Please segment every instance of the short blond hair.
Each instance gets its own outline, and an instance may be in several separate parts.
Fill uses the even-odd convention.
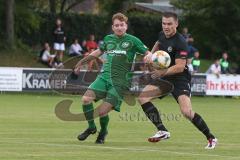
[[[119,13],[114,14],[112,17],[112,24],[116,18],[117,19],[121,21],[123,21],[127,23],[128,21],[128,17],[123,14],[119,12]]]

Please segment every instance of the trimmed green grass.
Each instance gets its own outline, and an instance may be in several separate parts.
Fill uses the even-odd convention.
[[[0,54],[0,66],[3,67],[47,67],[39,62],[38,61],[37,53],[29,53],[29,51],[17,50],[15,51],[1,51]]]
[[[155,100],[154,102],[161,111],[164,122],[171,133],[171,139],[157,143],[151,143],[147,142],[147,138],[155,133],[155,128],[146,118],[138,105],[134,106],[127,106],[124,102],[121,113],[114,112],[110,113],[109,134],[104,145],[98,145],[94,144],[97,135],[90,136],[85,142],[79,142],[75,137],[87,127],[86,122],[67,122],[59,120],[55,115],[54,110],[56,104],[63,99],[70,99],[74,101],[71,111],[75,113],[82,112],[80,108],[80,97],[68,96],[29,94],[0,94],[0,159],[7,160],[70,160],[105,160],[109,159],[114,160],[144,160],[148,159],[155,160],[163,159],[178,160],[201,160],[206,159],[217,160],[240,159],[240,124],[239,120],[240,110],[240,99],[208,97],[193,97],[193,102],[194,110],[201,114],[207,122],[213,133],[215,133],[219,140],[219,144],[215,150],[205,150],[206,141],[203,135],[198,132],[188,121],[181,116],[177,105],[171,96],[161,100]],[[97,125],[99,120],[96,120]]]
[[[25,67],[42,68],[47,68],[49,67],[45,65],[38,61],[38,51],[32,52],[25,50],[27,51],[25,51],[21,49],[20,50],[10,51],[0,51],[0,67]],[[64,61],[70,58],[69,56],[65,55],[64,57]]]
[[[201,73],[205,73],[213,62],[213,60],[211,61],[212,60],[201,59],[200,71]]]

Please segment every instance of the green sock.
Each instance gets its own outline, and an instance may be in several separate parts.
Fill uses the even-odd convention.
[[[106,133],[107,132],[107,128],[109,121],[109,116],[107,115],[103,117],[100,117],[100,124],[101,128],[100,132],[102,132]]]
[[[86,119],[88,122],[89,128],[96,128],[96,126],[94,122],[93,112],[94,112],[93,104],[91,102],[90,104],[82,105],[84,114],[85,114]]]

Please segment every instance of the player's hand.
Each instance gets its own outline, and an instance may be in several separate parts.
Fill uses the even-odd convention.
[[[166,75],[167,69],[161,69],[159,70],[155,70],[151,72],[150,73],[152,78],[155,79],[160,78]]]
[[[74,68],[73,70],[76,75],[77,75],[81,72],[80,71],[82,64],[80,62],[78,63],[77,64]]]
[[[152,59],[151,56],[152,58],[152,53],[150,51],[149,54],[146,55],[143,60],[144,60],[145,63],[151,64],[152,63]]]

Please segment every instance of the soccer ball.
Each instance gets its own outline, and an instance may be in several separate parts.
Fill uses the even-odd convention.
[[[153,66],[156,69],[161,69],[168,68],[170,66],[171,60],[170,55],[166,52],[162,50],[160,50],[155,52],[154,52],[151,58],[152,58]]]

